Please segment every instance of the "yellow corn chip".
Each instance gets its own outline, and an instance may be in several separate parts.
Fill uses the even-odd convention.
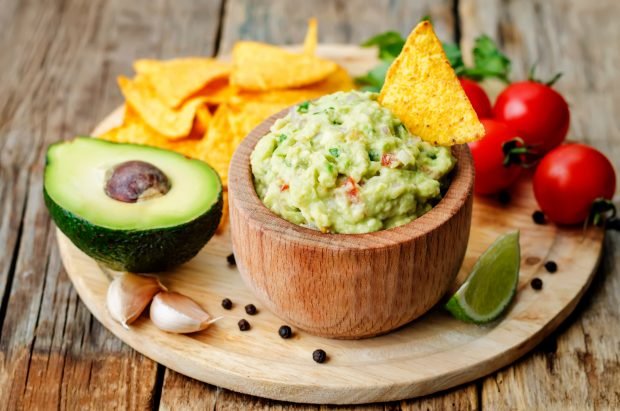
[[[379,99],[380,103],[398,116],[410,132],[431,143],[446,146],[474,141],[484,136],[484,129],[447,59],[440,42],[433,30],[430,22],[424,21],[416,26],[409,36],[403,49],[388,71]]]
[[[208,129],[209,124],[212,118],[212,116],[209,110],[205,104],[201,104],[203,105],[198,106],[196,112],[196,117],[194,121],[194,125],[193,127],[192,134],[196,134],[202,136],[205,134]]]
[[[229,113],[230,109],[228,105],[224,104],[218,107],[214,114],[205,137],[199,143],[197,154],[198,158],[206,162],[214,168],[220,176],[223,185],[227,187],[228,166],[235,148],[229,120]]]
[[[237,94],[237,88],[229,84],[228,80],[219,80],[211,83],[197,93],[196,92],[196,96],[200,96],[204,98],[205,102],[210,105],[217,105],[226,103],[230,102],[233,97]]]
[[[258,125],[272,115],[277,113],[290,105],[287,103],[268,103],[251,101],[247,101],[239,105],[233,106],[229,112],[229,122],[233,138],[232,145],[234,151],[241,141]]]
[[[310,55],[315,55],[318,41],[318,37],[317,22],[316,18],[311,18],[308,22],[308,27],[306,35],[304,42],[303,50],[305,54]]]
[[[237,43],[233,50],[233,70],[231,74],[231,84],[245,90],[267,90],[300,87],[315,83],[323,80],[337,69],[337,65],[330,61],[324,60],[314,56],[290,53],[277,47],[261,43],[245,41]]]
[[[203,88],[211,82],[220,79],[227,78],[230,73],[231,68],[230,64],[211,58],[183,58],[164,61],[143,59],[134,62],[134,69],[140,75],[145,76],[152,85],[159,98],[169,107],[177,108],[188,98]]]
[[[245,91],[240,92],[229,100],[232,104],[239,105],[246,101],[281,104],[285,106],[293,105],[301,102],[318,98],[324,95],[340,91],[349,91],[355,88],[353,80],[345,69],[338,67],[336,71],[328,76],[325,80],[312,85],[300,88],[294,89],[276,90],[259,92]]]
[[[203,97],[196,97],[191,99],[186,102],[178,109],[172,109],[166,106],[157,96],[149,81],[143,76],[139,75],[132,80],[122,76],[118,78],[118,83],[121,90],[128,103],[138,114],[146,124],[159,133],[170,139],[186,138],[191,132],[198,107],[206,103]]]
[[[171,141],[150,128],[145,124],[141,122],[135,122],[131,122],[112,129],[100,136],[100,138],[110,141],[124,143],[129,143],[153,146],[179,152],[190,157],[197,157],[197,150],[200,140],[190,138]]]
[[[226,189],[224,188],[222,195],[223,197],[223,203],[222,216],[220,222],[216,231],[217,234],[222,234],[225,230],[226,229],[229,217],[228,198],[228,194]]]
[[[320,82],[304,88],[301,90],[308,90],[317,93],[321,93],[316,97],[329,94],[339,91],[349,91],[355,89],[355,83],[347,71],[342,67],[338,65],[337,69],[324,80]]]

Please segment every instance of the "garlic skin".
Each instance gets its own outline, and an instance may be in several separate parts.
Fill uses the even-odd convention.
[[[154,297],[150,307],[150,317],[152,322],[161,330],[172,333],[190,333],[200,331],[205,329],[217,319],[212,319],[210,315],[204,310],[192,299],[176,292],[160,292]]]
[[[107,292],[106,303],[108,311],[113,319],[120,323],[126,328],[140,316],[152,299],[154,295],[161,291],[166,289],[156,277],[152,277],[142,276],[131,273],[124,273],[113,280],[109,286]]]

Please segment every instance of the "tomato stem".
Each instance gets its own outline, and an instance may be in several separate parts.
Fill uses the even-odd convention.
[[[598,198],[594,200],[591,206],[588,220],[591,220],[595,226],[599,226],[603,220],[611,220],[615,219],[617,214],[617,210],[614,204],[611,200],[604,198]],[[607,216],[606,215],[609,211],[611,214]]]
[[[563,73],[561,72],[556,73],[550,80],[546,81],[541,80],[537,78],[536,79],[535,73],[537,62],[535,62],[531,67],[528,73],[528,80],[534,82],[540,83],[548,86],[551,87],[562,77]]]
[[[524,168],[529,168],[536,164],[537,160],[536,158],[537,154],[535,150],[533,150],[531,146],[526,146],[524,140],[518,137],[507,141],[502,144],[502,150],[504,154],[503,166],[507,167],[514,165],[520,166]],[[524,159],[528,159],[529,161],[524,161]],[[533,157],[534,161],[531,161]]]

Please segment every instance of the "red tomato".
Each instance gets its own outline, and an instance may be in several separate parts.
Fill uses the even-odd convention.
[[[533,181],[534,194],[541,209],[551,221],[561,224],[576,224],[584,221],[588,216],[593,202],[599,198],[611,199],[615,193],[616,183],[615,173],[612,164],[603,154],[591,147],[581,144],[568,144],[559,147],[548,153],[539,164],[536,170]]]
[[[493,194],[507,188],[515,182],[523,169],[519,166],[514,164],[504,165],[504,160],[506,156],[503,150],[503,144],[518,137],[516,132],[506,124],[496,120],[490,119],[482,119],[481,121],[485,129],[485,135],[482,139],[468,144],[473,156],[476,175],[474,191],[478,194]]]
[[[524,81],[511,84],[498,96],[493,109],[494,117],[512,126],[524,141],[526,145],[530,146],[540,154],[543,154],[558,146],[564,141],[569,128],[570,116],[568,105],[562,96],[548,85],[532,81]]]
[[[492,108],[490,100],[483,88],[477,83],[471,80],[464,78],[459,78],[461,85],[470,101],[479,118],[479,119],[492,117]]]

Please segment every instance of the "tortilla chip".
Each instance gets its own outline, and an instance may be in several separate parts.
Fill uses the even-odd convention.
[[[204,98],[205,102],[210,105],[218,105],[230,102],[233,97],[237,94],[237,88],[229,84],[229,82],[226,78],[226,80],[219,80],[211,83],[197,93],[196,92],[196,96],[200,96]]]
[[[265,103],[278,104],[285,106],[293,105],[301,102],[318,98],[324,95],[333,93],[339,91],[349,91],[355,88],[353,80],[345,69],[338,67],[336,71],[328,76],[325,80],[309,86],[295,89],[276,90],[260,92],[242,91],[230,99],[231,104],[238,105],[248,101]]]
[[[224,189],[222,195],[223,199],[223,203],[222,216],[219,224],[216,230],[217,235],[218,234],[222,234],[225,230],[227,226],[229,219],[228,194],[228,193],[226,189]]]
[[[224,104],[219,106],[214,114],[206,134],[199,144],[197,150],[197,154],[198,158],[206,162],[217,171],[220,176],[223,185],[227,186],[228,169],[229,163],[235,148],[229,120],[229,113],[230,109],[228,105]]]
[[[324,95],[333,93],[339,91],[350,91],[355,89],[355,85],[354,81],[346,70],[342,67],[338,65],[337,69],[324,80],[320,82],[303,89]]]
[[[197,157],[197,150],[200,140],[190,138],[172,141],[154,131],[145,124],[141,122],[133,121],[112,129],[100,136],[100,138],[110,141],[124,143],[131,143],[152,146],[166,149],[176,151],[190,157]]]
[[[312,84],[323,80],[337,69],[337,65],[333,62],[321,59],[317,57],[304,54],[298,54],[290,53],[274,46],[255,42],[244,41],[236,44],[233,50],[233,70],[231,74],[231,84],[245,90],[252,90],[256,91],[300,87]]]
[[[155,91],[146,77],[139,75],[132,80],[122,76],[118,77],[118,84],[127,102],[139,115],[146,124],[159,133],[170,139],[178,139],[187,137],[191,132],[198,107],[206,103],[203,97],[196,97],[186,101],[179,109],[172,109],[166,106],[158,97]]]
[[[484,129],[460,84],[445,54],[441,43],[434,33],[430,22],[422,21],[410,34],[402,51],[389,69],[379,97],[379,102],[398,116],[410,132],[431,143],[446,146],[474,141],[484,136]]]
[[[306,36],[304,41],[303,52],[308,55],[315,55],[318,42],[317,18],[312,18],[308,20],[308,26]]]
[[[147,78],[154,88],[157,95],[168,107],[177,108],[187,99],[213,81],[220,79],[227,78],[230,73],[231,68],[230,64],[211,58],[183,58],[164,61],[143,59],[134,62],[134,68],[137,73]]]
[[[232,106],[229,112],[229,122],[233,138],[232,140],[233,152],[243,139],[257,126],[272,115],[290,106],[288,103],[268,103],[252,101],[247,101],[235,106]]]
[[[196,117],[194,121],[194,125],[191,134],[196,134],[201,136],[205,134],[208,129],[209,123],[211,122],[212,116],[209,110],[205,104],[201,104],[203,105],[198,106],[196,112]]]

